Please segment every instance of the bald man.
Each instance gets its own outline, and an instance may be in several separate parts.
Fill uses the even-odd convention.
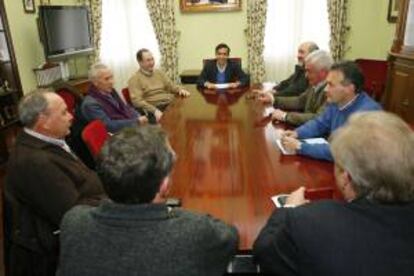
[[[298,96],[304,92],[308,86],[308,83],[305,72],[305,67],[304,62],[306,57],[311,53],[319,49],[318,45],[314,42],[309,41],[301,44],[298,49],[297,56],[298,63],[295,65],[295,69],[293,74],[286,79],[282,81],[277,85],[270,91],[258,90],[254,91],[260,93],[266,92],[270,92],[278,96]]]

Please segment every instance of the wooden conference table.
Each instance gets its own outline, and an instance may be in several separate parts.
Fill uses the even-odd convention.
[[[170,105],[164,114],[161,124],[168,134],[170,142],[178,157],[172,175],[172,186],[171,195],[181,199],[183,207],[190,210],[208,213],[236,226],[240,236],[239,250],[249,250],[261,229],[274,209],[270,197],[276,194],[288,193],[302,185],[308,188],[334,186],[333,167],[331,163],[298,156],[285,156],[280,153],[272,137],[273,126],[269,118],[264,117],[265,107],[246,96],[251,92],[247,90],[209,91],[199,92],[193,84],[184,87],[192,93],[188,99],[178,99]]]

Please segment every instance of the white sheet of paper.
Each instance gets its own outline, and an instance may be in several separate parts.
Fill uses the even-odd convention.
[[[279,208],[282,207],[280,203],[281,202],[278,202],[277,198],[280,197],[286,197],[290,195],[286,194],[277,194],[279,195],[272,196],[271,199],[275,205],[275,206]]]
[[[230,87],[230,84],[228,83],[224,83],[222,84],[215,84],[216,89],[226,89]]]
[[[303,142],[310,144],[328,144],[328,141],[326,139],[322,138],[307,138],[309,139],[304,139]]]
[[[272,130],[273,136],[273,137],[276,142],[277,145],[281,152],[285,155],[294,155],[295,153],[287,151],[283,146],[281,142],[281,137],[283,130],[281,129],[276,128]]]
[[[274,128],[270,130],[271,132],[271,137],[273,138],[281,152],[285,155],[294,155],[295,153],[288,151],[284,148],[281,142],[281,136],[283,131],[282,129]],[[307,138],[309,139],[305,139],[301,140],[302,142],[310,144],[328,144],[328,142],[326,139],[322,138]]]
[[[284,155],[295,155],[295,153],[293,152],[291,152],[285,149],[282,144],[281,141],[281,139],[277,139],[276,142],[279,148]]]
[[[263,116],[266,117],[267,117],[273,113],[275,109],[273,106],[269,106],[271,107],[267,107],[264,109],[264,113]]]

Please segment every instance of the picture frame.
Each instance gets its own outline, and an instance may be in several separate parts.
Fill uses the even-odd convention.
[[[388,11],[387,18],[388,22],[393,23],[395,23],[397,20],[400,7],[400,0],[389,0]]]
[[[26,13],[35,13],[36,9],[35,0],[23,0],[23,5],[25,14]]]
[[[187,13],[200,12],[220,12],[237,11],[241,11],[241,0],[180,0],[180,8],[181,12]]]

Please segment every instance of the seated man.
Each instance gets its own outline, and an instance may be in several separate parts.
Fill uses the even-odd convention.
[[[297,54],[298,63],[295,67],[294,73],[287,79],[282,81],[277,85],[270,91],[258,90],[253,90],[256,92],[270,92],[278,96],[297,96],[304,92],[308,87],[308,82],[305,73],[305,68],[304,61],[307,56],[314,51],[318,50],[319,48],[317,44],[313,42],[304,42],[299,46]]]
[[[263,101],[273,102],[274,107],[277,108],[272,114],[272,118],[275,120],[286,122],[293,125],[300,125],[314,118],[323,111],[326,99],[325,91],[326,83],[325,79],[333,63],[331,56],[325,51],[321,50],[317,50],[308,55],[305,60],[306,75],[309,83],[309,87],[305,92],[298,96],[291,97],[279,96],[273,97],[272,93],[267,93],[259,94],[259,98]],[[283,110],[295,110],[296,111],[288,112]]]
[[[76,204],[88,204],[97,205],[104,194],[101,184],[96,174],[85,166],[71,151],[63,139],[68,135],[72,119],[72,115],[68,111],[65,103],[55,92],[43,91],[35,91],[24,96],[19,105],[19,118],[24,127],[23,131],[17,137],[15,147],[11,153],[7,169],[6,188],[6,197],[13,212],[12,223],[10,258],[9,266],[11,270],[9,275],[55,275],[58,256],[58,242],[59,226],[64,213]]]
[[[272,214],[254,244],[253,253],[263,272],[275,275],[392,275],[407,276],[414,275],[414,186],[414,134],[408,125],[395,115],[383,112],[365,112],[352,115],[348,123],[334,134],[331,147],[335,162],[335,175],[337,188],[343,195],[346,201],[328,200],[309,203],[304,197],[305,188],[301,187],[288,197],[286,203],[292,207],[279,209]]]
[[[99,119],[106,125],[108,131],[115,133],[124,127],[144,124],[148,121],[146,117],[139,114],[133,107],[126,104],[120,97],[113,87],[114,81],[112,72],[106,65],[99,63],[92,65],[89,74],[89,78],[92,84],[88,90],[88,94],[84,99],[81,106],[82,114],[87,121]]]
[[[216,59],[206,62],[200,75],[197,82],[198,87],[205,87],[209,89],[214,89],[217,87],[216,84],[229,84],[229,88],[236,88],[240,86],[245,86],[249,84],[249,78],[243,71],[240,64],[232,61],[228,59],[230,54],[230,48],[226,44],[222,43],[217,45],[215,49]]]
[[[140,68],[128,81],[128,87],[130,92],[131,100],[135,107],[142,109],[147,112],[153,113],[158,121],[159,121],[163,113],[163,111],[166,107],[173,99],[175,95],[186,97],[190,95],[189,92],[173,84],[171,80],[161,71],[153,68],[155,65],[152,53],[146,49],[140,49],[137,53],[136,57]]]
[[[111,200],[96,208],[80,206],[71,210],[65,217],[61,226],[61,257],[58,275],[222,275],[237,248],[238,236],[235,228],[209,216],[193,213],[180,208],[172,208],[165,205],[169,190],[169,177],[174,161],[174,154],[162,129],[156,126],[142,126],[144,127],[126,128],[111,137],[104,147],[98,162],[98,173]]]
[[[327,104],[323,113],[314,119],[309,121],[293,131],[284,131],[282,139],[282,144],[286,150],[292,152],[318,159],[323,159],[332,161],[332,158],[328,143],[314,144],[303,142],[297,139],[302,139],[328,136],[345,123],[349,116],[355,112],[375,110],[380,110],[381,106],[366,94],[362,89],[364,78],[359,68],[354,62],[347,61],[340,63],[334,64],[328,74],[326,92],[327,100]]]

